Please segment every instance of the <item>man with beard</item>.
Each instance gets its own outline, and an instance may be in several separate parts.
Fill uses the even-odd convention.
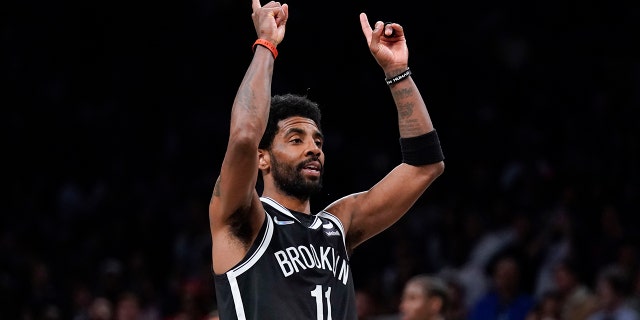
[[[237,92],[232,108],[229,140],[219,176],[215,184],[209,208],[209,215],[212,240],[212,262],[216,291],[216,300],[221,320],[238,319],[356,319],[354,283],[349,264],[349,256],[358,245],[389,227],[405,214],[444,169],[443,156],[439,141],[423,100],[412,78],[408,65],[408,51],[402,25],[376,21],[373,30],[364,12],[360,14],[361,27],[371,53],[383,70],[397,109],[403,161],[369,190],[342,197],[315,215],[311,213],[310,197],[321,189],[324,160],[323,139],[318,105],[304,96],[289,94],[271,96],[271,85],[278,44],[283,40],[289,12],[288,5],[272,1],[262,6],[258,0],[252,0],[252,17],[258,38],[253,47],[254,55]],[[264,185],[260,194],[256,186],[260,174]]]

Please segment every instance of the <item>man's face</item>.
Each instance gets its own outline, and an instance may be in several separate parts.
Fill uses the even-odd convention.
[[[279,122],[279,128],[269,153],[273,181],[279,189],[288,194],[301,199],[308,199],[311,195],[320,191],[322,187],[322,180],[324,157],[322,150],[323,137],[313,120],[301,117],[290,117]]]

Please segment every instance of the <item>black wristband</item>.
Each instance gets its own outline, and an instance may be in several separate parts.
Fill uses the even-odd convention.
[[[408,67],[407,70],[406,70],[400,74],[390,78],[385,78],[387,85],[391,85],[401,81],[409,77],[412,73],[410,69]]]
[[[407,138],[400,138],[400,142],[403,162],[408,164],[417,166],[436,163],[444,160],[444,157],[436,130],[430,132],[419,136]]]

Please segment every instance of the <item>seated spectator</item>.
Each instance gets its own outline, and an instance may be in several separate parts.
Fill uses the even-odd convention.
[[[438,277],[422,274],[413,277],[405,284],[402,295],[401,302],[399,307],[402,320],[431,320],[444,319],[448,309],[450,301],[449,296],[449,289],[446,283]]]
[[[532,309],[535,302],[532,296],[521,289],[521,266],[516,254],[509,251],[497,255],[490,265],[488,270],[491,276],[492,285],[471,308],[469,315],[470,320],[495,320],[499,319],[520,320],[524,320]]]
[[[595,296],[586,284],[581,275],[579,263],[570,257],[561,261],[555,266],[553,275],[555,287],[560,299],[561,317],[564,320],[584,320],[589,315],[595,311],[597,301]]]
[[[628,305],[627,302],[630,279],[624,270],[617,266],[611,266],[603,269],[599,274],[597,280],[596,291],[599,305],[599,309],[588,317],[587,320],[608,320],[612,319],[619,320],[639,320],[640,316],[637,311]]]
[[[562,319],[560,309],[561,311],[561,305],[560,296],[557,291],[551,290],[543,293],[541,297],[537,303],[528,315],[527,314],[526,320],[558,320]]]

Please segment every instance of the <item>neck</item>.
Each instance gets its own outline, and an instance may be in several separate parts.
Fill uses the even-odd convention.
[[[267,197],[272,199],[276,201],[288,209],[300,212],[307,214],[311,214],[310,205],[310,200],[301,200],[295,197],[290,196],[279,192],[271,192],[265,189],[262,195],[263,197]]]

